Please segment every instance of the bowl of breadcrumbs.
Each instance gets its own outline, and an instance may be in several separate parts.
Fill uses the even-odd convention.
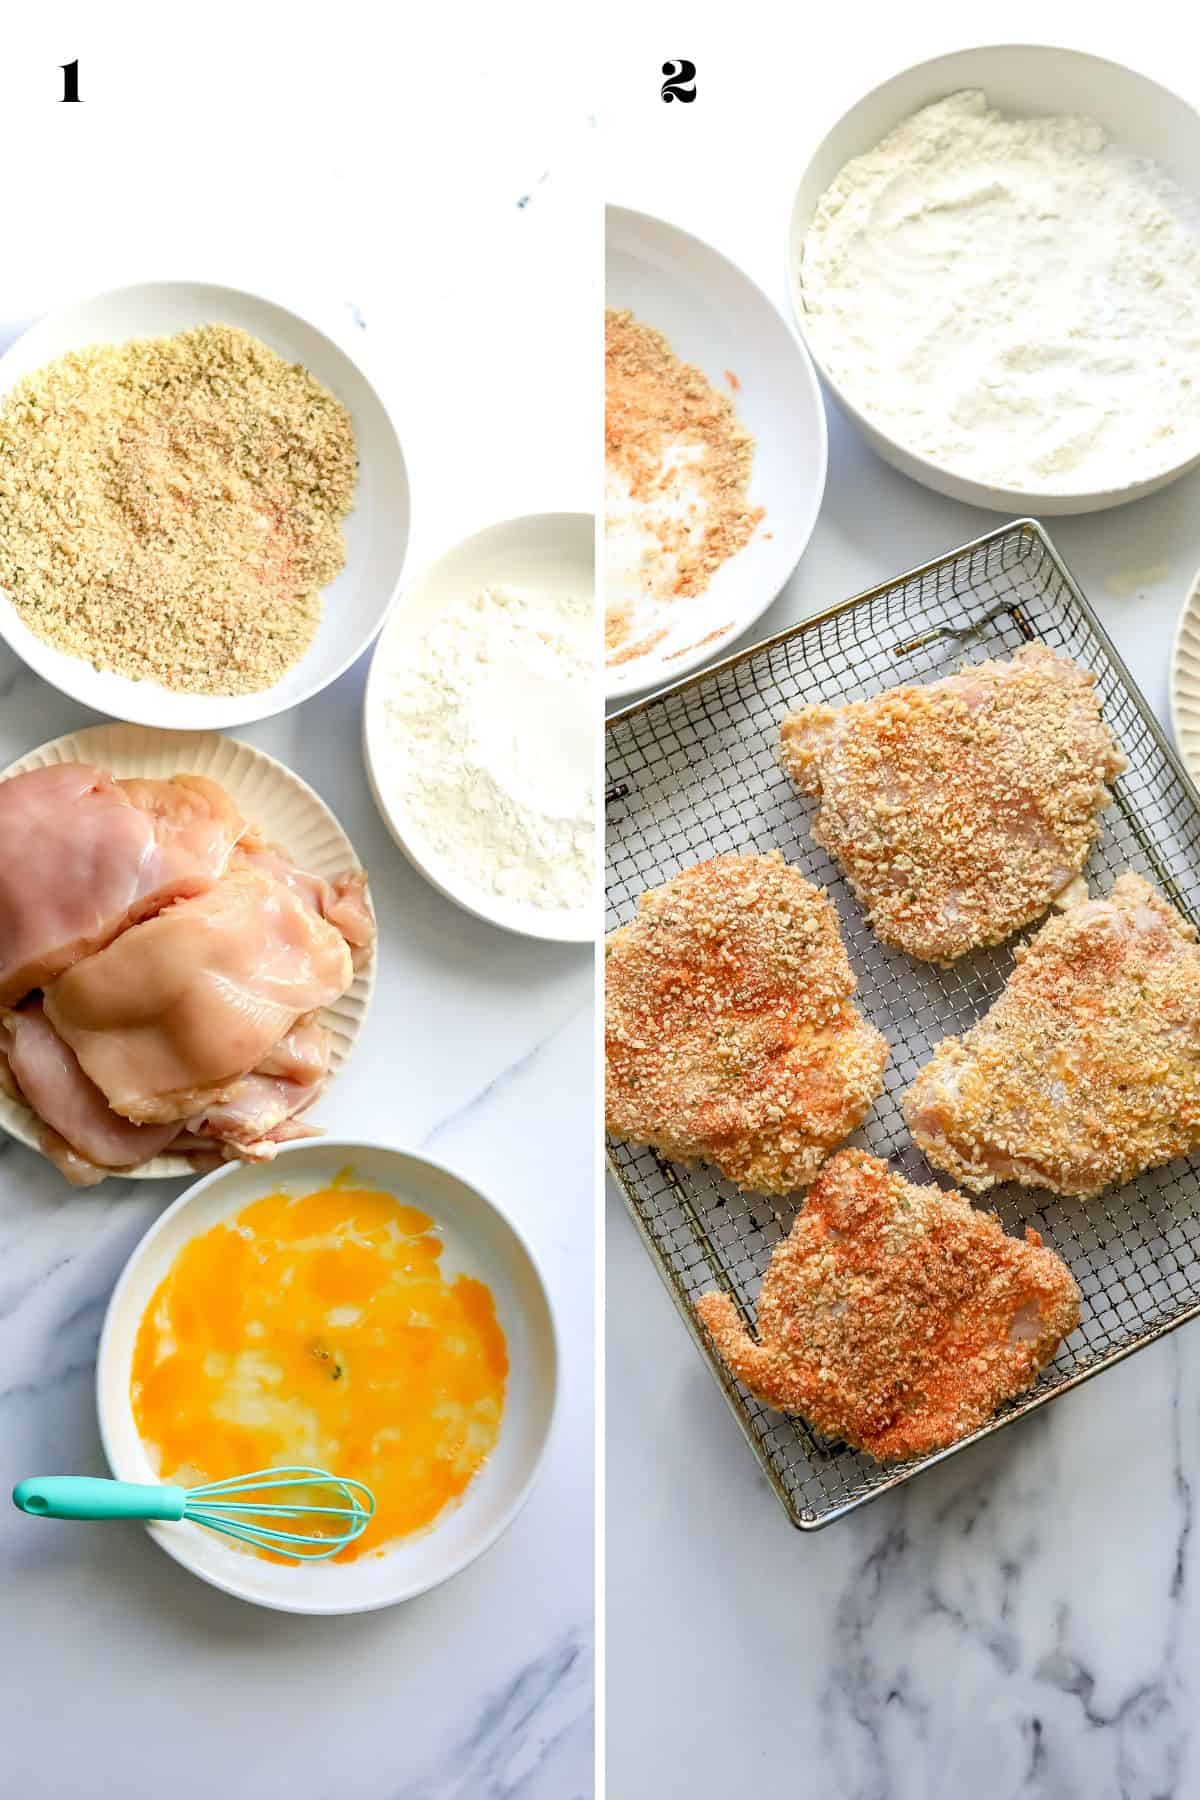
[[[616,206],[606,208],[605,503],[605,688],[610,700],[664,685],[719,657],[760,617],[792,576],[818,518],[826,475],[826,424],[816,373],[807,353],[772,301],[738,267],[710,246],[664,221]]]
[[[160,283],[127,288],[60,310],[31,328],[0,360],[0,634],[27,664],[54,686],[90,707],[131,722],[180,729],[227,727],[272,715],[302,702],[339,676],[374,639],[399,585],[408,534],[408,485],[401,445],[386,407],[354,360],[302,318],[258,296],[204,284]]]

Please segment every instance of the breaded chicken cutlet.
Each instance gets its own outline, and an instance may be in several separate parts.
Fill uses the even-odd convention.
[[[903,1110],[912,1136],[931,1162],[978,1193],[1008,1179],[1085,1199],[1150,1168],[1200,1149],[1200,953],[1194,929],[1141,877],[1129,871],[1117,879],[1107,898],[1083,901],[1049,922],[1016,953],[1017,967],[992,1008],[961,1038],[943,1039],[904,1097]]]
[[[1105,784],[1126,766],[1101,716],[1092,675],[1038,644],[1029,644],[1007,662],[987,661],[925,686],[898,687],[839,708],[813,704],[783,722],[779,760],[798,790],[821,801],[811,825],[813,837],[838,861],[881,940],[919,959],[945,964],[982,945],[999,943],[1044,912],[1080,872],[1098,835],[1098,814],[1112,799]]]
[[[776,853],[723,856],[699,863],[642,896],[634,919],[610,938],[606,959],[606,1116],[609,1131],[680,1162],[708,1162],[745,1189],[780,1195],[808,1184],[832,1150],[857,1127],[881,1089],[888,1044],[851,1003],[856,984],[842,944],[836,912],[827,898]]]
[[[757,1341],[749,1336],[731,1299],[721,1292],[702,1295],[696,1308],[724,1361],[738,1380],[767,1405],[803,1416],[821,1434],[838,1438],[886,1463],[926,1454],[955,1442],[985,1422],[1002,1402],[1025,1390],[1079,1321],[1079,1292],[1068,1267],[1029,1229],[1023,1241],[1006,1235],[995,1216],[975,1210],[963,1195],[910,1183],[877,1158],[847,1150],[826,1163],[788,1237],[776,1247],[763,1280],[757,1307]]]

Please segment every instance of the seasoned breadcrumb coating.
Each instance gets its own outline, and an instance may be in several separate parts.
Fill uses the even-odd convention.
[[[812,705],[783,722],[779,752],[781,764],[801,793],[820,797],[812,835],[840,864],[879,938],[919,959],[945,964],[980,946],[1000,942],[1041,914],[1080,872],[1098,835],[1097,813],[1112,799],[1105,785],[1126,765],[1101,717],[1092,675],[1038,644],[1029,644],[1009,662],[988,661],[926,686],[898,687],[841,708]]]
[[[1008,1179],[1085,1199],[1150,1168],[1200,1149],[1200,951],[1193,928],[1140,876],[1127,872],[1117,880],[1108,898],[1082,902],[1051,921],[1016,952],[1017,968],[992,1008],[964,1037],[943,1039],[904,1097],[904,1113],[913,1137],[931,1162],[978,1193]]]
[[[909,1183],[878,1158],[846,1150],[821,1171],[788,1238],[775,1248],[757,1304],[757,1342],[749,1336],[731,1299],[721,1292],[702,1295],[696,1308],[732,1374],[769,1406],[803,1415],[819,1433],[842,1438],[882,1462],[924,1455],[954,1442],[983,1424],[1002,1402],[1026,1389],[1079,1320],[1079,1293],[1068,1267],[1029,1229],[1022,1240],[1007,1236],[994,1216],[974,1209],[963,1195]]]
[[[837,916],[828,899],[774,852],[767,855],[725,855],[696,865],[642,896],[636,918],[610,939],[606,960],[607,1124],[616,1136],[652,1145],[673,1161],[707,1161],[745,1189],[782,1195],[810,1182],[830,1152],[857,1127],[880,1090],[889,1046],[850,1001],[856,986],[840,937]]]
[[[755,449],[754,437],[738,418],[730,397],[716,391],[700,368],[680,361],[665,336],[627,311],[605,309],[606,376],[605,405],[606,467],[622,477],[634,502],[644,503],[676,497],[676,511],[662,507],[645,521],[661,545],[661,555],[645,569],[648,590],[665,599],[703,594],[718,568],[746,545],[765,513],[747,502]]]

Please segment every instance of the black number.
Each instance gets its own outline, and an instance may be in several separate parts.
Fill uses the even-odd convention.
[[[668,103],[676,99],[684,103],[691,103],[696,98],[696,67],[692,62],[681,59],[662,64],[662,73],[669,78],[662,86],[660,90],[662,100]]]
[[[80,98],[78,90],[78,59],[66,65],[61,65],[64,76],[64,85],[63,102],[79,102]]]

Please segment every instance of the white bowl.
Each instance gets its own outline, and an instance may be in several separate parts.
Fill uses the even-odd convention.
[[[438,891],[469,912],[507,930],[550,941],[591,942],[597,933],[597,909],[591,905],[572,911],[554,912],[490,895],[464,880],[452,864],[431,844],[391,790],[384,775],[386,735],[384,692],[387,670],[424,636],[434,619],[452,605],[488,586],[513,585],[560,598],[595,594],[594,517],[580,512],[523,516],[487,527],[449,550],[402,593],[373,654],[364,700],[363,749],[370,789],[389,832],[412,863]]]
[[[119,777],[165,778],[180,773],[206,775],[226,788],[250,823],[260,826],[266,839],[282,844],[305,870],[329,879],[361,865],[353,847],[333,813],[315,791],[276,759],[248,744],[214,733],[172,733],[135,725],[115,724],[89,727],[33,749],[0,773],[0,780],[34,769],[69,762],[85,762],[111,771]],[[378,951],[373,944],[345,995],[321,1014],[332,1035],[329,1082],[342,1070],[365,1019],[375,984]],[[33,1150],[40,1149],[37,1119],[30,1109],[0,1091],[0,1128]],[[194,1166],[186,1157],[165,1153],[130,1171],[114,1174],[114,1179],[161,1179],[194,1175]],[[322,1101],[318,1097],[311,1122],[319,1123]]]
[[[717,392],[729,393],[738,415],[757,441],[748,500],[767,514],[745,547],[718,569],[704,594],[656,607],[655,630],[667,627],[667,636],[644,655],[606,669],[606,691],[612,699],[672,681],[718,656],[766,610],[790,578],[812,534],[823,497],[827,460],[826,420],[818,382],[808,354],[773,303],[736,265],[704,242],[656,218],[610,205],[606,210],[606,306],[631,311],[640,321],[661,331],[681,360],[699,366]],[[727,373],[737,376],[738,390],[730,392]]]
[[[408,1599],[452,1577],[488,1549],[515,1518],[531,1489],[551,1430],[557,1387],[557,1342],[549,1298],[530,1249],[498,1206],[438,1163],[383,1145],[327,1142],[287,1144],[270,1166],[231,1165],[195,1182],[153,1225],[133,1252],[112,1294],[100,1341],[97,1366],[97,1403],[103,1448],[115,1477],[147,1483],[158,1479],[136,1427],[129,1393],[137,1330],[152,1295],[186,1242],[255,1201],[278,1190],[306,1192],[328,1183],[348,1166],[362,1184],[387,1190],[433,1216],[444,1242],[444,1268],[473,1274],[490,1288],[507,1345],[510,1367],[498,1443],[458,1505],[427,1530],[353,1562],[270,1563],[195,1525],[163,1522],[146,1527],[156,1542],[183,1566],[218,1588],[245,1600],[282,1611],[327,1614],[367,1611]]]
[[[1193,781],[1200,787],[1200,572],[1192,584],[1180,618],[1172,649],[1170,688],[1171,721],[1177,749]]]
[[[1193,195],[1200,184],[1200,114],[1163,87],[1120,65],[1075,51],[1026,44],[967,49],[914,66],[868,93],[824,138],[807,166],[794,201],[787,241],[787,274],[796,318],[822,377],[882,459],[931,489],[970,504],[1011,514],[1070,515],[1112,508],[1159,490],[1200,464],[1200,454],[1192,456],[1147,479],[1116,488],[1070,493],[996,488],[959,475],[911,449],[874,423],[847,395],[825,362],[818,338],[808,330],[801,263],[802,246],[820,199],[848,161],[874,148],[890,130],[923,107],[966,88],[981,89],[999,111],[1013,116],[1080,115],[1096,119],[1119,146],[1158,163]]]
[[[166,729],[218,729],[268,717],[301,703],[334,681],[364,651],[381,626],[400,580],[409,530],[409,492],[404,456],[387,408],[357,364],[337,344],[299,316],[258,295],[192,281],[131,286],[63,307],[32,326],[0,359],[0,399],[23,377],[67,352],[91,344],[177,333],[207,323],[241,327],[291,361],[300,362],[350,410],[360,463],[354,509],[341,525],[348,555],[340,576],[323,591],[321,622],[307,653],[273,686],[257,693],[227,697],[176,693],[150,680],[135,681],[66,654],[37,637],[23,622],[8,596],[0,589],[0,634],[29,666],[53,686],[87,706],[114,717]]]

